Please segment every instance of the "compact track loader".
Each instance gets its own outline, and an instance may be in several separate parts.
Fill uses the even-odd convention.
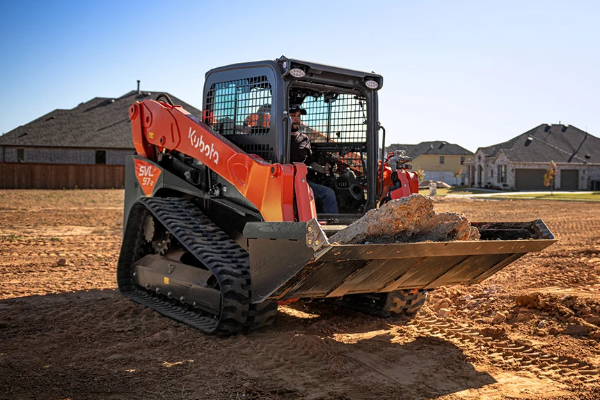
[[[257,329],[272,324],[279,304],[286,302],[324,300],[381,316],[415,313],[425,300],[427,292],[444,285],[479,283],[528,252],[541,250],[556,241],[541,220],[525,223],[475,223],[483,240],[447,242],[340,244],[328,242],[330,237],[381,204],[418,192],[418,178],[410,170],[410,158],[400,152],[378,155],[378,147],[385,148],[385,131],[378,121],[378,93],[384,79],[379,75],[280,57],[276,60],[238,64],[213,69],[206,74],[202,116],[192,115],[163,95],[131,105],[129,113],[136,154],[127,159],[123,241],[117,271],[118,283],[121,293],[170,317],[212,334],[226,334]],[[288,111],[291,105],[301,105],[306,111],[301,130],[310,137],[312,149],[320,165],[331,164],[329,174],[319,174],[302,163],[290,163],[291,120]],[[340,214],[320,214],[308,180],[328,187],[334,190]],[[377,139],[383,130],[383,144]]]

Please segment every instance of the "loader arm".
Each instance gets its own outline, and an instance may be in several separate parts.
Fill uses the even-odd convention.
[[[286,164],[268,163],[256,156],[249,155],[202,122],[196,122],[189,113],[180,106],[172,106],[165,103],[151,100],[133,103],[129,111],[132,126],[133,142],[138,155],[151,159],[155,157],[154,145],[161,151],[177,151],[198,160],[237,188],[241,194],[257,208],[266,222],[306,222],[316,217],[316,209],[314,199],[306,178],[307,168],[303,163]]]

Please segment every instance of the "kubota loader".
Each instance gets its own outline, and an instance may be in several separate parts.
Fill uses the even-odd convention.
[[[444,285],[479,283],[528,252],[541,250],[556,241],[541,220],[525,223],[475,223],[483,240],[447,242],[348,244],[329,243],[328,238],[382,203],[418,192],[418,178],[410,170],[409,158],[399,153],[377,155],[379,146],[385,149],[385,131],[378,123],[378,93],[384,82],[380,75],[281,57],[277,60],[236,64],[214,69],[206,73],[202,116],[191,115],[164,95],[132,104],[129,111],[136,154],[127,159],[123,241],[116,274],[121,293],[170,317],[212,334],[226,334],[257,329],[272,324],[279,303],[300,300],[332,301],[380,316],[415,313],[425,300],[427,292]],[[327,175],[319,174],[302,163],[290,163],[291,120],[288,112],[290,105],[301,105],[306,111],[301,129],[310,137],[312,149],[319,163],[334,166]],[[321,214],[308,184],[308,180],[334,189],[340,214]],[[383,129],[383,144],[377,139]]]

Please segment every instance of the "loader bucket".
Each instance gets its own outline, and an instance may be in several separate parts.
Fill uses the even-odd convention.
[[[297,222],[271,223],[250,222],[245,226],[244,236],[248,238],[252,285],[252,302],[257,303],[269,299],[284,300],[298,298],[337,298],[351,294],[387,292],[404,289],[423,289],[430,290],[441,286],[479,283],[527,253],[540,251],[557,241],[541,220],[525,223],[473,223],[480,231],[482,241],[468,241],[370,244],[329,244],[323,231],[315,219],[306,223]]]

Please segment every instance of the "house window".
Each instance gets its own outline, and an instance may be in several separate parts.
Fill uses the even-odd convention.
[[[505,183],[507,182],[506,173],[506,165],[498,165],[497,168],[498,182],[501,183]]]
[[[17,151],[17,162],[24,162],[24,149],[22,148],[18,148]]]
[[[463,165],[464,165],[465,159],[465,157],[461,157],[460,160],[460,164]]]
[[[444,156],[440,156],[440,165],[443,165],[445,162],[445,158]]]
[[[492,169],[490,169],[490,177],[493,178],[494,176],[494,170]]]
[[[104,150],[96,150],[95,155],[95,164],[106,164],[106,151]]]

